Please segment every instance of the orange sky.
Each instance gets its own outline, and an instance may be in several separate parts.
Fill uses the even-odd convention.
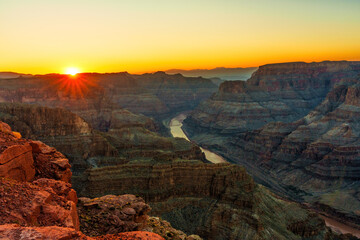
[[[42,73],[57,72],[64,73],[67,67],[76,67],[85,72],[110,72],[127,71],[134,73],[180,68],[184,69],[224,67],[241,67],[256,66],[268,63],[295,61],[347,60],[360,60],[360,0],[272,0],[258,0],[254,1],[236,0],[185,0],[181,1],[149,0],[71,0],[30,0],[24,1],[0,0],[0,71],[11,71],[27,73]]]

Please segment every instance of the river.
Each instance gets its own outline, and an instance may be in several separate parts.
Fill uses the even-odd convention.
[[[186,117],[186,114],[183,113],[178,115],[172,119],[171,120],[169,124],[170,130],[173,137],[177,137],[186,139],[186,140],[190,141],[182,129],[183,122]],[[206,159],[213,163],[223,163],[227,162],[224,158],[219,155],[201,147],[201,149],[204,153],[206,157]]]
[[[331,218],[325,216],[321,214],[318,215],[324,219],[327,226],[331,228],[336,232],[345,234],[349,233],[355,236],[360,237],[360,230],[344,224]],[[187,116],[185,113],[183,113],[178,115],[172,119],[171,120],[169,125],[171,133],[173,137],[185,138],[186,140],[190,141],[182,129],[182,127],[183,123],[182,123]],[[203,148],[201,148],[205,155],[208,160],[213,163],[222,163],[227,162],[224,158],[219,155],[208,150]]]
[[[349,233],[359,238],[360,238],[360,229],[355,228],[347,225],[331,218],[323,215],[321,214],[319,214],[320,217],[324,219],[327,226],[331,228],[335,232],[344,234]]]

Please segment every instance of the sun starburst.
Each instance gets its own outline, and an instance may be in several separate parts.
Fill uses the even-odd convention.
[[[72,75],[70,76],[74,76],[79,73],[80,73],[80,70],[78,68],[74,67],[69,67],[67,68],[66,69],[65,74]]]

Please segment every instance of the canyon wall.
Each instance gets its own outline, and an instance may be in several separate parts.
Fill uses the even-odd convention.
[[[341,220],[360,226],[359,206],[360,168],[360,132],[359,123],[360,119],[359,90],[360,62],[323,62],[321,63],[295,63],[268,65],[260,67],[247,82],[224,82],[217,93],[198,107],[184,122],[185,130],[195,142],[224,156],[232,162],[245,166],[255,180],[281,195],[310,205],[315,208],[337,217]]]
[[[127,109],[134,113],[140,113],[161,120],[180,111],[184,111],[192,109],[200,102],[206,99],[217,90],[217,86],[208,79],[185,77],[179,74],[169,75],[163,72],[159,72],[151,74],[133,75],[125,73],[111,73],[107,74],[89,73],[84,73],[73,76],[55,74],[39,75],[6,79],[0,79],[0,102],[8,102],[33,103],[50,107],[63,107],[77,114],[88,122],[96,129],[103,131],[107,131],[113,120],[123,109]],[[147,121],[145,117],[142,121]],[[141,120],[139,116],[136,117]],[[148,122],[146,124],[152,124]]]
[[[345,236],[339,236],[331,232],[325,225],[324,221],[315,214],[303,209],[299,205],[282,200],[271,193],[263,187],[257,185],[247,173],[244,168],[230,164],[214,164],[204,163],[203,155],[196,146],[182,139],[168,139],[164,145],[154,144],[155,137],[162,139],[166,139],[144,128],[140,131],[137,126],[136,131],[147,134],[137,139],[135,130],[127,127],[125,137],[121,140],[119,133],[112,136],[101,133],[102,137],[117,151],[113,161],[97,161],[91,162],[81,176],[82,180],[81,185],[77,183],[79,196],[98,197],[109,194],[135,194],[147,200],[152,208],[152,214],[159,216],[172,223],[172,225],[188,234],[196,233],[207,239],[274,239],[300,239],[304,238],[321,239],[327,238],[338,239]],[[87,140],[83,136],[94,134],[89,124],[80,119],[75,115],[63,109],[52,109],[33,105],[15,104],[7,104],[2,110],[2,116],[14,120],[13,125],[22,126],[26,123],[40,127],[39,133],[45,139],[46,131],[50,131],[49,139],[55,139],[68,132],[67,138],[78,137],[85,144]],[[107,204],[117,198],[110,196],[108,200],[100,198],[96,200],[82,200],[81,214],[80,219],[86,233],[92,233],[104,231],[111,233],[117,223],[117,219],[125,216],[116,214],[116,206],[112,207]],[[46,116],[59,113],[63,115],[64,124],[79,125],[79,128],[71,126],[64,131],[50,130],[49,126],[57,127],[53,122],[41,128],[36,119],[26,119],[32,112],[36,112],[46,120]],[[101,217],[102,206],[96,207],[103,201],[107,202],[105,208],[112,220],[107,220],[102,223],[103,228],[98,228],[99,217],[89,218],[89,212]],[[45,174],[47,170],[42,168],[44,162],[43,158],[38,157],[41,161],[36,168]],[[66,162],[59,161],[55,159],[55,163],[68,169],[70,165]],[[8,129],[15,140],[19,134]],[[34,137],[37,133],[36,128],[28,132]],[[22,109],[21,114],[15,114],[18,108]],[[17,231],[28,231],[25,229],[16,227]],[[80,180],[73,177],[74,184]],[[90,228],[91,224],[97,223],[94,228]],[[71,141],[65,144],[71,145]],[[42,150],[46,153],[51,151]]]
[[[205,239],[322,239],[339,239],[325,225],[323,220],[316,214],[308,211],[297,204],[285,201],[276,196],[263,187],[254,183],[253,179],[247,174],[244,168],[230,164],[208,164],[195,161],[184,160],[180,162],[148,164],[129,164],[89,169],[87,185],[80,194],[89,195],[93,197],[111,193],[119,194],[130,193],[143,197],[151,205],[153,214],[170,222],[175,228],[180,229],[189,234],[194,233],[198,234]],[[351,236],[341,236],[345,239]]]
[[[94,129],[84,120],[75,114],[67,110],[60,108],[51,108],[28,104],[8,103],[0,103],[0,120],[8,122],[12,128],[19,132],[22,132],[24,137],[34,139],[38,139],[58,149],[62,152],[69,158],[72,165],[74,189],[79,190],[83,188],[83,183],[86,179],[84,173],[88,168],[102,166],[108,166],[141,161],[146,162],[157,161],[164,162],[174,159],[196,159],[200,161],[206,161],[204,156],[199,147],[183,139],[179,139],[164,137],[155,132],[149,130],[150,126],[143,123],[152,123],[151,119],[130,113],[125,110],[118,111],[116,117],[116,121],[112,121],[108,132],[101,132]]]

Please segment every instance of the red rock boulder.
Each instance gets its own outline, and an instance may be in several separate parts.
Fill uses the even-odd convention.
[[[76,205],[74,197],[71,192],[71,185],[61,181],[57,181],[50,179],[40,179],[32,183],[15,181],[15,180],[1,178],[0,181],[0,224],[5,224],[16,223],[23,226],[56,226],[72,228],[79,231],[79,223]]]
[[[7,224],[5,225],[0,225],[0,239],[15,240],[23,239],[24,240],[36,239],[59,240],[88,240],[92,239],[84,235],[80,232],[74,229],[54,226],[40,227],[23,227],[16,224]]]
[[[143,199],[134,195],[127,194],[118,196],[112,195],[108,195],[98,198],[91,199],[87,198],[79,198],[79,214],[81,226],[81,231],[87,235],[92,236],[98,236],[108,234],[115,234],[123,232],[142,230],[146,225],[148,217],[147,213],[150,211],[150,207],[145,203]]]

